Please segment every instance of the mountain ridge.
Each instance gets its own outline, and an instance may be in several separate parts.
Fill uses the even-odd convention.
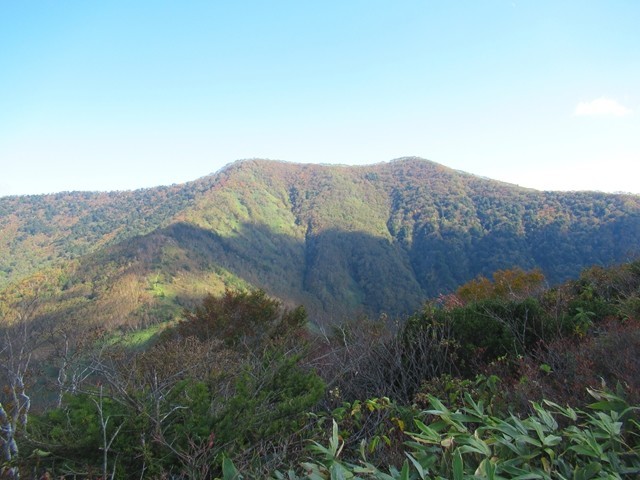
[[[541,268],[553,284],[576,275],[586,265],[615,263],[635,257],[640,250],[640,196],[591,192],[543,192],[483,178],[413,156],[365,166],[301,164],[263,159],[236,160],[211,175],[183,184],[124,192],[59,194],[40,196],[0,198],[0,290],[45,267],[66,269],[66,296],[76,287],[79,299],[74,310],[59,315],[104,317],[105,303],[121,318],[104,320],[116,324],[153,323],[153,314],[166,320],[207,292],[221,293],[226,288],[261,288],[291,304],[305,304],[313,316],[326,322],[353,315],[401,315],[414,311],[425,299],[448,291],[478,275],[505,268]],[[112,284],[125,278],[127,289]],[[138,294],[124,302],[128,290]]]

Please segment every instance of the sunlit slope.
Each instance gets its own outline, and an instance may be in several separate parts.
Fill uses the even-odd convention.
[[[199,193],[200,189],[207,187],[210,179],[203,179],[198,183],[123,192],[66,192],[48,195],[0,197],[0,287],[24,277],[46,266],[54,264],[61,260],[78,258],[101,248],[134,236],[148,233],[162,226],[167,225],[172,217],[183,210]]]

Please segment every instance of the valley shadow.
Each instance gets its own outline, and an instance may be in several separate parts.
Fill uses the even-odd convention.
[[[263,288],[268,294],[284,300],[289,305],[303,304],[312,319],[320,323],[331,323],[361,315],[376,317],[384,313],[393,317],[406,315],[418,309],[426,297],[415,279],[405,252],[387,240],[361,232],[349,232],[332,229],[307,233],[303,239],[277,233],[265,225],[243,223],[232,236],[226,236],[186,223],[176,223],[162,232],[181,248],[199,268],[211,271],[221,268],[255,287]],[[194,268],[188,263],[171,268]]]
[[[288,306],[304,305],[312,321],[322,324],[334,323],[364,315],[374,318],[384,314],[392,318],[406,316],[418,310],[426,299],[451,291],[479,274],[487,276],[499,269],[519,267],[525,269],[540,267],[549,282],[553,284],[578,275],[582,269],[591,265],[607,265],[628,260],[639,252],[640,220],[639,216],[629,216],[596,225],[549,226],[523,235],[507,230],[490,232],[481,236],[466,232],[426,232],[415,237],[411,246],[365,233],[330,229],[307,233],[299,238],[275,232],[267,225],[243,223],[230,235],[225,236],[186,222],[176,223],[148,234],[126,240],[83,259],[70,283],[92,283],[94,291],[84,291],[86,302],[99,302],[101,296],[132,279],[145,279],[158,275],[168,279],[189,276],[204,278],[217,275],[228,287],[249,286],[264,289],[269,295],[279,298]],[[199,304],[203,295],[201,287],[189,293],[188,289],[174,300],[180,306],[189,307]],[[87,311],[66,298],[55,317],[83,316]]]

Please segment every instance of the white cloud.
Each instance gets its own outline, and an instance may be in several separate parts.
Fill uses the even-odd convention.
[[[622,105],[617,101],[613,99],[605,97],[603,97],[587,102],[579,102],[574,112],[574,115],[579,116],[618,116],[616,117],[627,115],[631,113],[630,109]]]

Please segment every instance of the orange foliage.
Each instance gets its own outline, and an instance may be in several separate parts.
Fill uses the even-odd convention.
[[[480,276],[466,283],[457,289],[456,293],[459,298],[465,303],[497,298],[515,300],[520,300],[538,294],[543,290],[545,279],[543,274],[540,269],[535,269],[528,272],[518,268],[513,269],[499,270],[493,273],[493,280],[490,280],[483,276]]]

